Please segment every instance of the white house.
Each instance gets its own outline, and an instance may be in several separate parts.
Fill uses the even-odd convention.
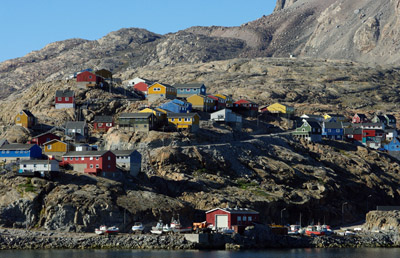
[[[18,172],[17,173],[18,175],[31,176],[51,177],[51,175],[60,171],[59,166],[59,162],[56,160],[24,160],[20,162],[20,167]]]
[[[149,82],[149,80],[137,77],[135,77],[135,78],[128,81],[128,85],[126,86],[133,86],[138,83],[141,82]]]
[[[112,150],[112,151],[116,156],[116,163],[120,168],[128,170],[129,170],[131,176],[137,176],[141,169],[141,155],[138,151],[130,150]]]
[[[223,109],[210,114],[210,121],[222,122],[231,123],[242,123],[242,116],[237,114],[233,112],[229,109]]]

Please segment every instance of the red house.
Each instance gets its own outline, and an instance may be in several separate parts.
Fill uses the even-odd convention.
[[[370,122],[368,118],[367,118],[365,114],[356,113],[353,117],[352,119],[352,123],[366,123]]]
[[[216,208],[206,212],[206,219],[207,223],[212,224],[217,231],[222,229],[227,228],[231,229],[233,227],[238,226],[238,228],[244,229],[245,227],[253,224],[253,222],[259,222],[259,213],[253,210],[245,208]]]
[[[241,99],[233,103],[233,108],[232,108],[234,112],[250,116],[257,116],[258,112],[259,105],[255,103],[244,99]]]
[[[45,143],[49,141],[54,139],[59,140],[60,140],[60,137],[52,133],[50,133],[46,132],[46,133],[41,134],[33,137],[30,142],[32,144],[36,144],[40,146],[41,146]]]
[[[101,77],[95,74],[88,71],[84,71],[84,72],[78,74],[76,78],[77,78],[77,80],[78,86],[85,87],[95,87],[99,86],[101,87],[104,83],[104,79]]]
[[[142,82],[136,83],[133,87],[136,92],[138,92],[146,97],[148,94],[148,87],[152,84],[154,83],[150,82],[145,81],[147,82]]]
[[[74,152],[69,152],[62,156],[62,161],[59,166],[65,166],[69,165],[72,166],[74,171],[81,172],[94,175],[100,175],[106,177],[114,177],[117,171],[116,166],[116,156],[110,151],[72,151]]]
[[[75,100],[74,91],[69,90],[65,90],[61,91],[62,90],[57,90],[55,96],[55,107],[56,109],[67,108],[74,108],[75,106]]]
[[[106,133],[110,128],[114,127],[114,121],[112,116],[95,116],[94,121],[94,129],[92,129],[96,132],[102,132]]]
[[[220,110],[226,108],[226,100],[222,98],[215,96],[211,95],[208,95],[208,97],[214,100],[215,106],[215,110]]]

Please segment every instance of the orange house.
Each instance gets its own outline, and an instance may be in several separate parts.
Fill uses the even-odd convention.
[[[15,124],[26,128],[32,128],[36,123],[36,119],[35,117],[30,111],[26,110],[22,110],[16,115],[15,120]]]

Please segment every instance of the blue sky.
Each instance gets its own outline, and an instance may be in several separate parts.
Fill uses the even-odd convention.
[[[38,50],[50,43],[71,38],[82,38],[92,40],[100,38],[112,31],[123,28],[134,27],[143,28],[156,33],[163,34],[180,30],[193,26],[237,26],[265,15],[270,14],[275,6],[276,0],[204,0],[200,1],[194,0],[89,0],[1,0],[0,22],[2,36],[0,42],[0,62],[9,59],[23,56],[34,50]]]

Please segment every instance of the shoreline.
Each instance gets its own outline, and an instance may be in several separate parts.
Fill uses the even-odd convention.
[[[115,235],[105,236],[99,236],[93,233],[77,233],[33,230],[13,229],[0,228],[0,250],[52,249],[132,249],[155,250],[236,250],[267,249],[276,248],[280,249],[293,248],[359,248],[382,247],[400,247],[400,235],[394,232],[384,233],[368,233],[357,236],[347,236],[349,237],[335,236],[310,237],[304,236],[286,236],[270,235],[266,238],[261,236],[232,234],[231,235],[219,234],[172,234],[168,235],[136,234],[123,233]],[[199,241],[193,242],[188,240],[189,236],[198,237]]]

